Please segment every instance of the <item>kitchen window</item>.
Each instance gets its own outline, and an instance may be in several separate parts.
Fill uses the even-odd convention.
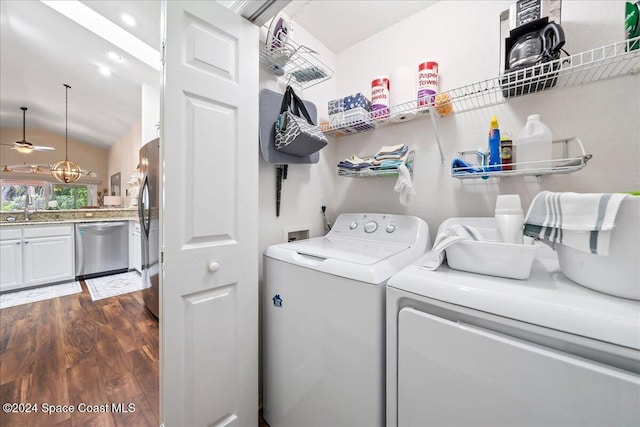
[[[41,209],[57,206],[57,209],[78,209],[96,204],[96,190],[97,186],[94,184],[64,184],[49,182],[45,180],[21,179],[0,179],[1,190],[1,210],[6,211],[21,210],[26,207],[27,195],[31,196],[31,206]]]

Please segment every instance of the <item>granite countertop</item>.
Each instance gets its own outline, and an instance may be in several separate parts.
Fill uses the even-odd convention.
[[[56,224],[72,223],[95,222],[120,221],[138,220],[138,213],[137,209],[82,209],[80,210],[43,210],[30,213],[30,221],[24,221],[24,215],[22,211],[4,212],[0,212],[0,226],[31,225]],[[7,218],[15,218],[15,221],[7,221]]]
[[[6,221],[0,222],[0,226],[4,227],[5,226],[11,227],[12,226],[30,226],[56,224],[71,224],[80,223],[103,222],[130,221],[138,221],[138,218],[85,218],[83,219],[76,219],[44,220],[35,220],[25,221],[17,220],[12,222],[10,221]]]

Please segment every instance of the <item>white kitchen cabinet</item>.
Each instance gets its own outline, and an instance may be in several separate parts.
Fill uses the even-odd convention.
[[[49,283],[56,282],[68,279],[74,279],[74,271],[73,240],[71,235],[63,236],[23,239],[23,287]]]
[[[0,241],[2,245],[1,260],[3,268],[0,283],[0,290],[3,291],[71,280],[75,279],[75,264],[73,230],[73,224],[56,224],[54,225],[38,225],[14,226],[9,230],[3,230]]]
[[[129,269],[134,269],[140,273],[141,273],[141,243],[140,226],[139,222],[135,221],[130,221],[129,232]]]
[[[4,239],[0,241],[0,265],[2,266],[0,269],[0,291],[3,291],[20,287],[22,283],[22,239],[16,239],[4,240]]]

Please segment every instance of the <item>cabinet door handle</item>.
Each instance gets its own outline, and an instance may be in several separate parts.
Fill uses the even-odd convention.
[[[22,243],[19,241],[15,243],[17,244],[15,245],[19,245]]]
[[[25,244],[28,244],[30,242],[28,241],[24,241]]]

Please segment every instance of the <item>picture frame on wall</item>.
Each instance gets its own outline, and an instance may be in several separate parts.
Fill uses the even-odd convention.
[[[110,183],[111,187],[110,192],[111,192],[111,196],[120,196],[121,194],[121,174],[122,173],[118,172],[112,175],[111,174]]]

